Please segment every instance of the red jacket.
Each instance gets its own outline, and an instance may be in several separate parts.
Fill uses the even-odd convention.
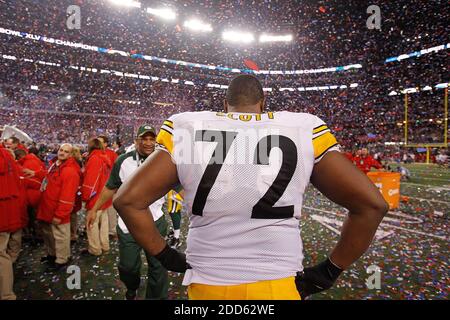
[[[350,152],[345,152],[344,155],[346,157],[352,162],[354,162],[354,158],[352,153]]]
[[[353,161],[358,168],[365,173],[368,173],[371,169],[373,167],[377,169],[381,169],[382,165],[370,155],[365,156],[367,157],[358,156],[354,157]]]
[[[61,220],[61,224],[65,224],[70,222],[70,215],[73,209],[81,178],[81,170],[78,164],[74,158],[70,158],[59,166],[55,164],[51,165],[45,178],[43,185],[47,184],[42,194],[40,203],[38,208],[37,219],[48,223],[52,222],[53,218],[57,218]]]
[[[86,202],[86,209],[88,210],[92,209],[100,195],[100,194],[108,179],[112,168],[112,163],[104,151],[100,150],[94,150],[89,155],[85,166],[83,178],[83,184],[81,190],[81,197],[84,202]],[[112,200],[109,200],[99,209],[104,210],[112,205]]]
[[[43,178],[42,176],[46,174],[46,169],[44,164],[35,154],[29,153],[21,159],[18,162],[22,169],[26,168],[34,171],[36,175],[32,178],[24,178],[24,184],[26,191],[27,204],[32,207],[37,209],[41,195],[40,189]]]
[[[19,143],[17,146],[17,150],[18,149],[24,150],[28,155],[29,151],[23,144]]]
[[[27,217],[26,204],[25,190],[19,176],[20,168],[8,150],[0,147],[0,232],[14,232],[26,226],[28,221]]]
[[[105,151],[106,155],[107,155],[111,162],[111,165],[114,165],[115,162],[118,157],[118,154],[116,152],[109,148],[108,147]]]

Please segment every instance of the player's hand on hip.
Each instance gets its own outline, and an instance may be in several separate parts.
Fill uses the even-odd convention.
[[[305,268],[302,272],[298,272],[295,281],[297,289],[298,290],[302,300],[303,300],[312,294],[318,293],[331,288],[343,270],[333,264],[329,258],[326,260],[319,264],[313,267]]]
[[[180,273],[184,273],[187,269],[191,269],[191,266],[187,263],[185,254],[178,251],[172,248],[168,245],[167,243],[165,247],[161,252],[154,256],[168,271],[172,271]]]

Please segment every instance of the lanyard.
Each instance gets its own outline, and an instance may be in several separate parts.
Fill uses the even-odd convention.
[[[136,150],[136,162],[138,168],[140,165],[140,158],[138,153]]]
[[[52,164],[47,171],[47,175],[46,175],[41,183],[40,191],[43,192],[46,190],[48,183],[48,178],[49,176],[57,165],[56,166],[56,162]]]
[[[56,160],[48,169],[48,173],[51,173],[52,172],[56,165]]]
[[[136,162],[138,169],[140,165],[145,159],[144,158],[141,163],[141,160],[139,153],[136,151]]]

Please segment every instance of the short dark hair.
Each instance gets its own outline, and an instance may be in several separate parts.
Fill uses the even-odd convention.
[[[104,150],[104,148],[103,144],[100,139],[96,138],[93,138],[89,140],[88,145],[88,150],[90,154],[93,150]]]
[[[37,155],[39,154],[39,149],[38,151],[37,147],[33,146],[28,149],[29,153],[31,153]]]
[[[248,75],[240,75],[234,78],[230,83],[228,87],[226,95],[226,99],[229,105],[234,106],[244,106],[253,105],[259,102],[264,98],[264,94],[262,85],[258,79],[255,76],[246,74]]]
[[[16,159],[20,159],[25,156],[27,155],[25,154],[27,154],[25,150],[21,149],[17,149],[15,150],[14,151],[15,157]]]
[[[99,135],[98,138],[102,139],[104,141],[105,145],[109,145],[109,138],[105,135]]]
[[[103,134],[100,135],[96,138],[102,139],[105,144],[104,146],[106,149],[106,146],[109,146],[109,140],[108,136],[106,136]]]
[[[13,143],[18,144],[20,143],[20,139],[16,138],[18,137],[12,136],[7,139],[13,140],[12,141]]]

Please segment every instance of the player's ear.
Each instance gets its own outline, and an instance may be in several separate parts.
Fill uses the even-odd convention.
[[[265,97],[261,100],[260,105],[261,113],[265,112],[264,111],[264,107],[266,102],[266,98]]]
[[[225,98],[223,102],[224,106],[224,112],[227,113],[228,113],[228,103],[226,99]]]

